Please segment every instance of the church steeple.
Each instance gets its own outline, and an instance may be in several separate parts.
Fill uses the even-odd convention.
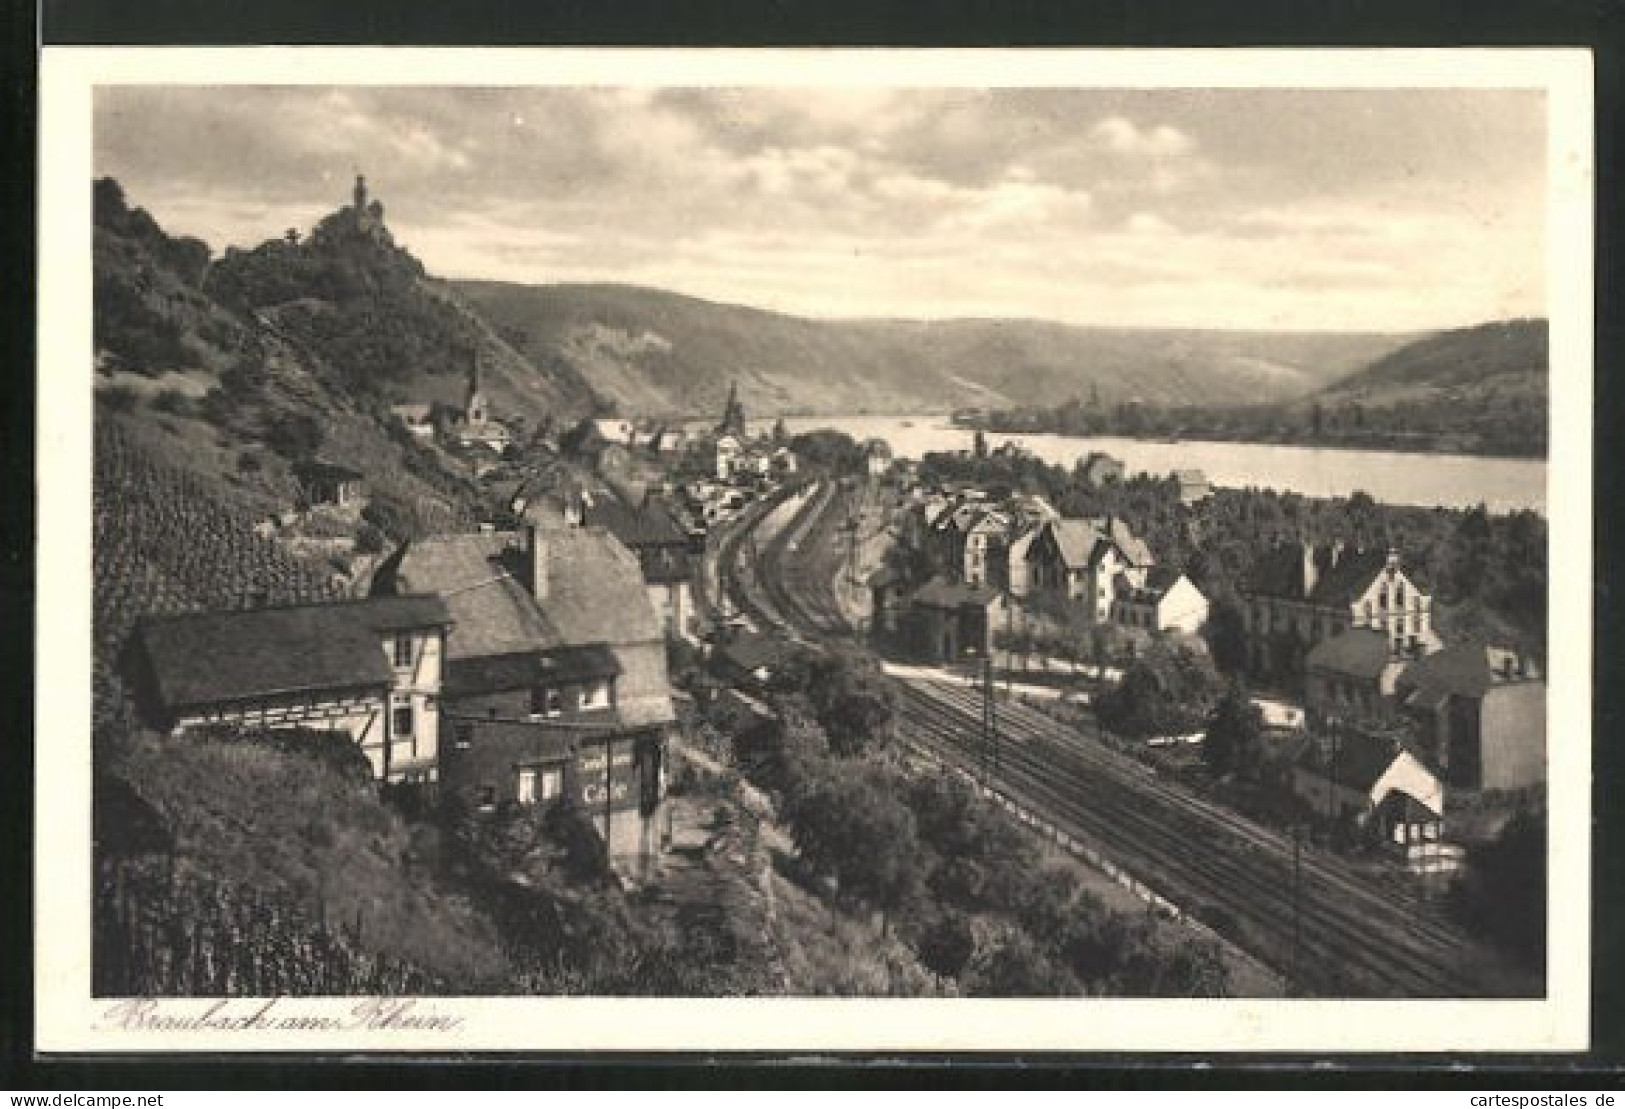
[[[465,421],[473,426],[485,423],[487,417],[485,400],[480,388],[480,356],[478,347],[473,347],[470,352],[467,399],[465,406]]]
[[[743,407],[737,397],[737,382],[731,381],[722,419],[717,428],[719,433],[730,433],[742,436],[746,433],[746,419]]]

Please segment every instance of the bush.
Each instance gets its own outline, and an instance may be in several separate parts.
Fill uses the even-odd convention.
[[[842,893],[888,913],[912,901],[920,882],[919,860],[921,853],[912,812],[894,797],[894,782],[878,768],[852,763],[825,761],[806,767],[780,809],[805,863],[818,872],[836,877]]]
[[[198,402],[191,396],[177,389],[164,389],[151,401],[151,406],[154,410],[182,417],[191,417],[196,415],[199,409]]]
[[[1544,966],[1546,950],[1547,865],[1547,823],[1545,814],[1522,809],[1509,820],[1494,841],[1470,851],[1468,871],[1451,887],[1451,910],[1466,928],[1509,950],[1528,967]]]
[[[1010,928],[1005,930],[979,955],[965,973],[969,990],[973,996],[1009,997],[1077,996],[1086,992],[1069,970],[1054,959],[1036,942],[1020,929]]]
[[[315,457],[323,442],[323,432],[319,423],[306,412],[285,412],[275,417],[269,422],[265,434],[266,445],[277,454],[293,462],[307,461]]]
[[[279,729],[263,728],[242,728],[230,725],[215,725],[191,733],[194,741],[210,743],[250,743],[276,751],[312,759],[345,781],[358,786],[370,786],[374,780],[373,767],[359,746],[347,731],[334,731],[303,727]]]
[[[1132,738],[1190,733],[1202,729],[1223,686],[1209,656],[1188,643],[1161,640],[1125,670],[1122,680],[1097,701],[1100,723],[1113,731]]]
[[[96,395],[98,402],[113,412],[130,412],[138,405],[138,395],[133,389],[123,386],[115,386],[110,388],[97,390]]]
[[[976,944],[970,918],[965,914],[950,909],[931,916],[921,927],[913,946],[920,960],[932,972],[944,977],[959,978],[975,952]]]

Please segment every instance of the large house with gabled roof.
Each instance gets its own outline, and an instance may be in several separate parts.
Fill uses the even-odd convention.
[[[656,851],[667,733],[675,718],[666,671],[664,628],[645,591],[638,558],[603,528],[571,525],[561,518],[551,523],[531,523],[518,532],[433,537],[405,545],[381,566],[371,586],[375,595],[427,591],[443,596],[453,623],[446,645],[446,675],[440,713],[448,736],[440,766],[443,785],[477,808],[532,804],[567,795],[593,820],[615,858],[642,862]]]
[[[1066,599],[1090,622],[1105,623],[1111,621],[1113,600],[1120,588],[1142,588],[1155,561],[1147,545],[1120,519],[1109,517],[1097,519],[1062,518],[1041,524],[1026,553],[1029,592],[1044,592]]]
[[[1396,657],[1419,657],[1438,649],[1441,643],[1432,626],[1432,598],[1402,565],[1397,550],[1359,550],[1337,543],[1329,545],[1281,544],[1260,558],[1242,589],[1242,615],[1249,667],[1255,675],[1297,686],[1303,679],[1308,655],[1315,646],[1354,627],[1378,632],[1387,651]]]
[[[1407,665],[1396,681],[1395,694],[1399,710],[1416,725],[1420,742],[1451,785],[1472,790],[1522,790],[1546,781],[1546,688],[1544,680],[1528,659],[1518,651],[1482,642],[1462,641]]]
[[[278,729],[300,728],[347,733],[367,758],[377,780],[393,783],[432,783],[437,779],[440,753],[438,711],[445,643],[452,621],[446,604],[437,596],[406,594],[387,598],[149,616],[137,624],[133,666],[139,700],[150,723],[174,733],[212,724]]]

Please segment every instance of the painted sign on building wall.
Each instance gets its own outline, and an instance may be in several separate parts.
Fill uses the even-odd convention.
[[[577,780],[580,799],[590,812],[593,808],[602,809],[607,803],[612,809],[632,808],[638,801],[636,786],[637,768],[633,750],[628,746],[616,748],[607,754],[603,748],[596,748],[582,753],[577,760]]]

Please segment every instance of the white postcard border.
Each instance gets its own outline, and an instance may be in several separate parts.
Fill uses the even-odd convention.
[[[1092,1051],[1545,1052],[1584,1049],[1589,1039],[1592,544],[1593,108],[1590,52],[1575,49],[1321,50],[755,50],[222,48],[47,48],[40,72],[39,532],[37,629],[35,973],[37,1048],[45,1052],[612,1050],[769,1051]],[[165,1000],[143,1024],[142,1008],[90,997],[91,303],[92,91],[98,84],[602,85],[802,85],[1371,88],[1539,88],[1547,90],[1549,137],[1547,292],[1551,325],[1552,445],[1548,471],[1551,560],[1548,752],[1551,820],[1548,995],[1544,1000],[808,1000],[421,998],[397,1010],[365,1009],[359,999],[285,999],[277,1002]]]

